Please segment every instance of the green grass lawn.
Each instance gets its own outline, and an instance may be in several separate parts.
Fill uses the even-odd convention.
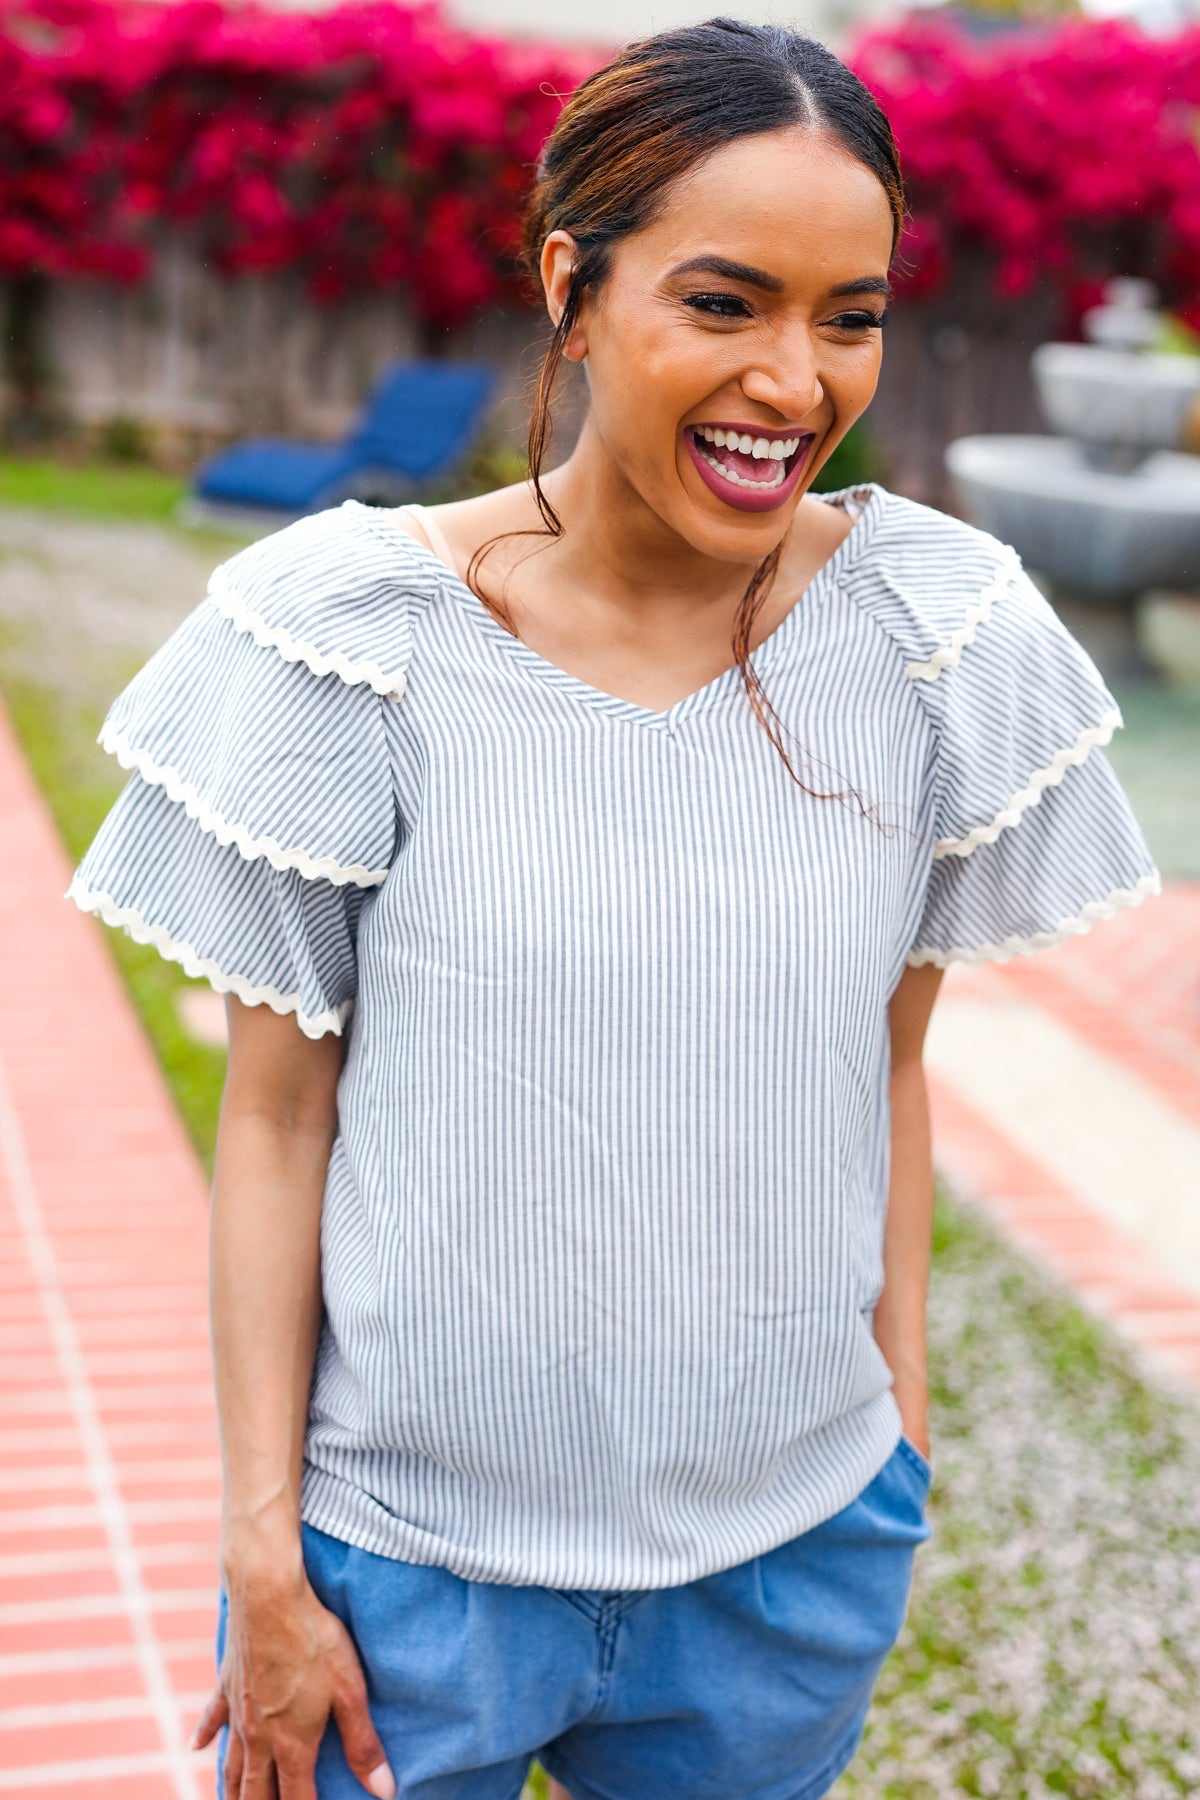
[[[0,506],[43,509],[81,517],[170,522],[187,489],[186,481],[138,464],[92,463],[77,467],[47,458],[20,458],[0,457]]]

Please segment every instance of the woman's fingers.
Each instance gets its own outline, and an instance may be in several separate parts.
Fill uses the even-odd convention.
[[[236,1731],[231,1731],[224,1766],[224,1800],[259,1800],[260,1795],[278,1796],[278,1800],[317,1800],[314,1771],[316,1751],[315,1746],[299,1746],[291,1751],[279,1750],[272,1754],[259,1751],[247,1756],[245,1745]]]
[[[223,1690],[218,1688],[207,1702],[189,1740],[188,1749],[195,1750],[203,1748],[209,1744],[221,1728],[229,1722],[229,1706]]]
[[[229,1734],[223,1772],[223,1790],[224,1800],[240,1800],[244,1759],[244,1751],[241,1738],[232,1730]]]
[[[279,1796],[279,1800],[317,1800],[315,1776],[316,1746],[297,1746],[292,1750],[278,1750],[276,1756],[275,1773]]]
[[[275,1765],[270,1756],[247,1748],[242,1775],[241,1800],[277,1800],[277,1790],[275,1776]],[[227,1800],[233,1800],[233,1796],[229,1796]]]
[[[244,1618],[231,1608],[231,1630],[220,1678],[220,1691],[209,1700],[192,1739],[197,1746],[210,1740],[223,1723],[230,1725],[224,1800],[316,1800],[315,1766],[322,1737],[332,1716],[340,1732],[349,1768],[376,1800],[395,1800],[396,1785],[369,1712],[366,1682],[352,1638],[343,1623],[308,1591],[296,1605]]]
[[[365,1682],[356,1656],[352,1654],[338,1667],[338,1679],[333,1698],[332,1711],[341,1736],[344,1753],[354,1775],[377,1800],[395,1800],[396,1783],[370,1716]]]

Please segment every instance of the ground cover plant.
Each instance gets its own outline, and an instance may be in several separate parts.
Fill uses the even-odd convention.
[[[597,58],[546,45],[514,44],[456,29],[435,5],[395,6],[364,0],[311,14],[198,0],[182,5],[136,0],[7,0],[0,13],[0,273],[67,275],[135,282],[146,277],[163,224],[184,229],[214,266],[231,274],[297,269],[316,298],[329,300],[370,287],[405,287],[421,320],[450,325],[512,286],[520,207],[537,156],[562,101]]]
[[[1154,37],[1123,21],[1076,17],[1059,24],[975,38],[930,15],[918,15],[864,34],[852,51],[853,66],[880,101],[894,126],[913,212],[900,258],[902,284],[909,294],[953,291],[956,276],[973,255],[986,257],[999,293],[1016,299],[1048,280],[1059,289],[1071,325],[1099,296],[1103,279],[1113,275],[1145,275],[1163,289],[1166,300],[1190,325],[1200,325],[1200,28]]]
[[[1200,1400],[1146,1379],[1122,1344],[996,1234],[979,1213],[943,1198],[937,1222],[930,1329],[934,1462],[930,1541],[921,1548],[906,1629],[883,1674],[865,1743],[851,1771],[834,1790],[836,1800],[943,1800],[964,1795],[1019,1800],[1171,1800],[1200,1793]]]

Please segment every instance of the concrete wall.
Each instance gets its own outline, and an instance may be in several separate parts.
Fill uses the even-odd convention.
[[[247,433],[279,433],[331,439],[342,434],[354,418],[373,377],[390,361],[427,353],[486,361],[499,370],[502,394],[495,421],[502,436],[519,439],[524,415],[523,388],[536,359],[539,320],[525,309],[493,310],[462,331],[431,339],[419,330],[401,297],[377,294],[330,307],[312,305],[299,282],[289,277],[217,279],[176,243],[165,246],[154,279],[143,287],[124,290],[99,281],[52,284],[42,327],[60,409],[87,427],[120,418],[139,421],[172,454],[185,458]]]

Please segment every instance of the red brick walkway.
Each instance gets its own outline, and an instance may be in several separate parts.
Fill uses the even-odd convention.
[[[1160,1369],[1200,1382],[1200,883],[1176,883],[1156,897],[1051,950],[982,968],[951,970],[936,1008],[929,1060],[935,1155],[940,1170],[959,1192],[975,1196],[1010,1233],[1074,1287],[1082,1299],[1117,1325]],[[1006,1065],[992,1090],[961,1054],[964,1036],[947,1029],[961,1006],[970,1007],[976,1049],[983,1058],[994,1036],[996,1057]],[[1049,1099],[1042,1120],[1019,1120],[1022,1106],[1037,1105],[1039,1088]],[[1087,1084],[1098,1058],[1107,1081]],[[1018,1067],[1019,1055],[1036,1059],[1033,1069]]]
[[[83,1800],[198,1800],[212,1791],[210,1771],[183,1746],[211,1679],[218,1457],[206,1337],[206,1186],[96,926],[61,900],[70,867],[0,716],[0,814],[6,826],[0,875],[0,1346],[0,1794],[79,1797]]]
[[[0,715],[0,811],[7,833],[0,879],[0,1314],[0,1740],[0,1796],[74,1796],[78,1800],[200,1800],[211,1792],[210,1756],[191,1757],[182,1746],[210,1684],[219,1465],[206,1350],[206,1187],[97,927],[61,900],[69,865]],[[937,1163],[1138,1339],[1200,1379],[1200,1268],[1181,1262],[1175,1279],[1160,1211],[1116,1223],[1097,1209],[1098,1193],[1052,1169],[1015,1138],[1004,1092],[970,1087],[953,1028],[969,1017],[986,1037],[1041,1020],[1048,1045],[1100,1054],[1127,1084],[1130,1101],[1083,1125],[1128,1152],[1137,1132],[1177,1124],[1174,1171],[1200,1125],[1200,886],[1185,887],[1054,951],[977,971],[953,971],[938,1008],[949,1036],[932,1079]],[[1156,1140],[1146,1143],[1146,1196],[1154,1199]],[[1063,1068],[1062,1119],[1079,1110]],[[1044,1072],[1053,1107],[1059,1104],[1053,1063]]]

